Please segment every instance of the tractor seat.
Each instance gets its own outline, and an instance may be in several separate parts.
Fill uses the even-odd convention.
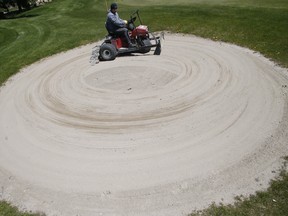
[[[117,38],[118,36],[118,35],[109,31],[105,22],[105,27],[108,33],[108,36],[107,34],[106,39],[108,39]]]
[[[109,40],[118,38],[119,37],[115,34],[110,33],[106,36],[106,40]]]

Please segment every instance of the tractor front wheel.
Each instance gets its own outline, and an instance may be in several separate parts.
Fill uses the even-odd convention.
[[[99,56],[101,60],[108,61],[113,60],[115,59],[117,55],[117,51],[114,45],[110,44],[106,43],[108,44],[102,44],[100,48],[100,53],[99,53],[100,55]]]
[[[141,46],[139,52],[143,54],[150,52],[151,48],[150,46],[152,46],[152,45],[149,39],[145,39],[142,41],[142,45],[145,47],[141,48]]]

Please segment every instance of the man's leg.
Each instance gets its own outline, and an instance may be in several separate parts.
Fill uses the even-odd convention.
[[[133,47],[134,45],[132,43],[128,34],[128,29],[126,28],[120,28],[116,30],[115,33],[119,35],[124,35],[128,43],[129,47]]]

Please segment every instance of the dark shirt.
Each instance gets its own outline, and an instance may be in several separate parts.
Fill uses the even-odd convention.
[[[120,19],[118,13],[116,12],[115,14],[110,11],[109,11],[107,15],[107,19],[105,24],[107,31],[112,33],[116,31],[117,29],[125,27],[126,25],[124,21],[125,20]]]

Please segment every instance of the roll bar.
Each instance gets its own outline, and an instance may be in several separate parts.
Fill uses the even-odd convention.
[[[142,21],[139,14],[139,9],[138,9],[130,15],[131,20],[133,20],[133,16],[134,18],[135,16],[136,15],[141,25],[142,25]]]

